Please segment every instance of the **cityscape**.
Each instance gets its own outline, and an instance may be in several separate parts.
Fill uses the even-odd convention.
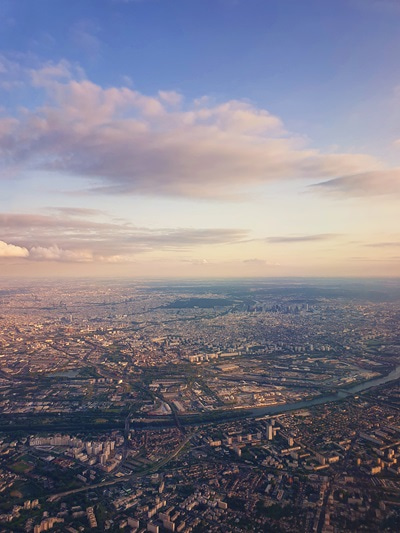
[[[0,533],[377,533],[400,533],[400,0],[0,0]]]
[[[0,523],[3,531],[119,531],[188,532],[297,531],[314,532],[398,530],[400,519],[400,331],[398,327],[400,286],[397,280],[259,280],[179,281],[83,280],[4,282],[1,294],[1,453]]]

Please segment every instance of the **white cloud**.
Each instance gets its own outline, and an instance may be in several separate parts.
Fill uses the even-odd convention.
[[[1,258],[8,257],[8,258],[13,257],[27,257],[29,256],[29,252],[26,248],[7,243],[3,241],[0,241],[0,256]]]
[[[68,80],[72,77],[71,70],[71,65],[68,61],[64,60],[60,60],[58,63],[48,62],[44,64],[41,68],[35,69],[31,69],[30,73],[33,85],[38,87],[45,86],[51,84],[55,80]]]
[[[158,93],[160,100],[170,105],[175,106],[179,105],[182,101],[182,95],[174,91],[159,91]]]
[[[34,260],[52,261],[73,262],[88,262],[93,261],[93,254],[89,251],[82,250],[76,251],[62,249],[57,246],[58,245],[54,245],[48,248],[39,246],[30,248],[30,258]]]

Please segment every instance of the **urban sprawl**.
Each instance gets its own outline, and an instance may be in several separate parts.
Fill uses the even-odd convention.
[[[3,281],[0,297],[0,532],[80,532],[84,531],[169,532],[301,532],[400,531],[400,281],[315,280],[159,281],[103,280]]]

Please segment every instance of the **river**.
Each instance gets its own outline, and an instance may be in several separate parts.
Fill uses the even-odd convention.
[[[281,413],[301,409],[306,409],[313,406],[339,401],[345,398],[377,386],[394,381],[400,378],[400,365],[399,365],[387,375],[360,383],[347,388],[340,389],[334,394],[321,396],[311,400],[303,401],[280,405],[266,407],[254,408],[250,410],[250,417]]]

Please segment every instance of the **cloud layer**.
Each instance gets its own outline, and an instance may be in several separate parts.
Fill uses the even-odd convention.
[[[127,222],[112,222],[91,220],[96,211],[81,209],[69,209],[60,208],[52,210],[61,213],[57,215],[27,214],[0,214],[0,230],[4,241],[0,241],[0,257],[26,258],[37,261],[86,262],[96,261],[113,263],[131,261],[139,254],[150,252],[187,251],[199,246],[227,245],[240,243],[248,237],[248,231],[241,229],[211,228],[165,228],[153,229],[135,226]],[[88,218],[82,218],[85,213]]]
[[[29,75],[29,82],[44,98],[42,105],[3,116],[0,120],[0,155],[4,165],[3,176],[20,176],[31,170],[57,171],[67,175],[89,179],[90,189],[99,192],[120,194],[169,195],[196,198],[231,198],[252,186],[276,180],[303,178],[313,181],[328,180],[318,185],[320,190],[346,190],[348,194],[356,193],[366,178],[368,193],[376,194],[388,185],[380,179],[383,164],[367,154],[324,153],[306,147],[303,139],[287,132],[281,120],[266,110],[257,108],[248,102],[233,100],[217,104],[205,97],[188,103],[178,92],[166,91],[150,96],[126,87],[103,88],[84,78],[79,69],[74,69],[65,61],[22,72],[10,62],[3,61],[2,67],[12,79]]]

